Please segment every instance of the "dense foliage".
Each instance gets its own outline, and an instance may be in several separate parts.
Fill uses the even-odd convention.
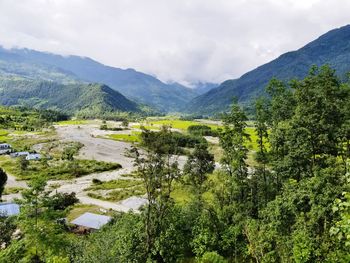
[[[47,127],[52,124],[52,122],[65,120],[69,119],[67,115],[57,111],[49,110],[38,110],[40,109],[35,110],[22,107],[0,107],[0,128],[7,129],[21,130],[28,131],[35,131]]]
[[[218,132],[214,130],[209,126],[205,125],[192,125],[187,128],[188,133],[189,133],[196,136],[217,136],[218,134]]]

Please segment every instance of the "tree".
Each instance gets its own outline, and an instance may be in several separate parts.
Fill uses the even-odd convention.
[[[255,130],[257,137],[256,141],[258,148],[255,154],[255,159],[257,163],[254,168],[255,168],[250,181],[252,190],[255,199],[253,202],[257,214],[260,207],[267,205],[268,201],[273,199],[278,189],[272,174],[268,168],[270,160],[268,149],[269,139],[269,124],[271,125],[270,117],[271,113],[271,104],[265,97],[261,97],[256,100],[255,105]]]
[[[184,174],[188,175],[190,183],[197,189],[199,193],[202,193],[202,186],[206,179],[207,174],[212,173],[215,167],[215,163],[213,155],[209,153],[208,149],[207,144],[197,144],[193,152],[188,157],[188,159],[184,167]]]
[[[29,184],[29,189],[27,189],[22,192],[23,200],[21,200],[21,212],[18,219],[19,227],[24,234],[24,245],[26,249],[26,256],[31,260],[28,262],[49,262],[49,258],[55,258],[61,262],[67,262],[67,250],[69,247],[69,240],[65,234],[63,225],[59,223],[59,219],[63,217],[64,215],[63,211],[54,210],[52,205],[55,201],[50,202],[50,192],[45,192],[46,178],[34,178]]]
[[[18,161],[20,168],[22,171],[26,171],[27,170],[29,165],[29,161],[27,160],[25,156],[20,156],[19,158],[18,156]]]
[[[2,194],[4,190],[5,186],[6,183],[8,178],[6,173],[1,167],[0,169],[0,202],[1,200]]]
[[[229,175],[232,180],[232,184],[234,184],[238,187],[239,191],[237,202],[243,201],[243,202],[247,194],[247,187],[248,167],[246,163],[247,156],[248,150],[246,146],[246,141],[250,139],[249,135],[245,132],[247,118],[245,114],[238,105],[237,103],[233,103],[230,114],[224,114],[223,117],[224,128],[219,134],[220,144],[224,152],[221,162],[225,170]],[[232,195],[230,199],[234,198],[232,190]]]
[[[74,159],[74,155],[76,154],[76,150],[73,147],[69,146],[67,148],[66,146],[63,150],[61,158],[63,160],[73,161]]]
[[[0,243],[2,247],[8,247],[11,242],[13,233],[15,232],[17,226],[16,225],[13,217],[10,217],[4,216],[0,214]]]
[[[122,126],[125,128],[127,128],[129,125],[129,121],[126,119],[125,118],[122,122]]]
[[[146,130],[143,131],[143,144],[146,149],[146,153],[140,153],[138,149],[133,146],[131,153],[134,158],[134,164],[137,170],[137,174],[142,178],[146,193],[148,203],[143,213],[146,233],[146,252],[152,260],[164,261],[164,257],[160,250],[160,246],[157,246],[157,240],[162,237],[167,229],[168,225],[167,219],[170,215],[174,205],[171,195],[173,182],[179,179],[181,174],[178,164],[177,159],[173,157],[171,153],[176,152],[176,144],[169,143],[169,138],[171,138],[171,130],[164,128],[159,132],[159,136],[152,136],[153,140],[149,140],[152,133]]]

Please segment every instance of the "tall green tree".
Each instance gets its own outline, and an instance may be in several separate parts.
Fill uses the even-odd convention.
[[[224,154],[221,161],[223,168],[228,174],[232,180],[232,184],[234,184],[238,187],[239,191],[238,196],[238,200],[243,202],[247,194],[247,188],[248,166],[246,162],[247,158],[248,149],[246,145],[247,140],[250,140],[249,133],[248,135],[246,131],[247,123],[246,125],[247,118],[245,114],[238,104],[234,103],[231,108],[231,112],[223,115],[223,120],[224,126],[219,135],[220,145],[224,152]],[[231,198],[234,198],[233,191]]]
[[[195,192],[202,193],[203,191],[203,185],[207,178],[207,175],[214,171],[215,165],[214,156],[210,153],[209,153],[207,144],[196,144],[194,151],[188,156],[188,160],[184,166],[184,174],[188,176],[189,181],[194,188],[195,188]]]
[[[3,192],[8,178],[6,173],[1,167],[0,169],[0,202],[1,200],[2,194]]]
[[[142,178],[146,192],[147,200],[147,204],[143,213],[146,233],[146,252],[151,260],[155,260],[160,262],[164,261],[166,257],[162,251],[159,241],[167,230],[169,225],[168,218],[171,214],[174,208],[174,203],[171,197],[174,181],[178,180],[182,174],[179,168],[177,159],[173,155],[174,152],[178,152],[176,143],[172,139],[172,132],[167,127],[163,127],[158,136],[152,136],[153,134],[146,130],[143,131],[143,135],[141,135],[142,141],[146,151],[141,153],[135,146],[131,151],[134,157],[134,164],[137,170],[137,174]],[[163,239],[164,246],[168,240]],[[151,141],[150,137],[154,138]]]

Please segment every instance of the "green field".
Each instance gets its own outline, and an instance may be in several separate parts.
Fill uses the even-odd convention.
[[[107,138],[118,141],[128,142],[135,143],[139,143],[141,140],[139,134],[140,136],[140,132],[136,132],[134,131],[130,134],[110,134],[106,136]]]
[[[13,137],[9,136],[9,132],[6,130],[0,129],[0,143],[3,143],[8,141]]]
[[[212,128],[212,129],[216,129],[220,127],[219,125],[210,124],[206,124],[202,122],[195,121],[191,121],[179,120],[173,119],[175,120],[160,120],[148,121],[144,123],[144,126],[147,127],[152,127],[153,129],[157,129],[157,126],[159,130],[159,128],[164,125],[170,126],[175,129],[183,130],[187,130],[187,128],[193,125],[206,125]]]
[[[135,186],[140,185],[143,183],[141,180],[136,180],[120,179],[116,179],[118,180],[105,181],[97,183],[93,183],[93,185],[86,189],[85,188],[86,191],[93,190],[108,190],[122,188],[127,188]]]
[[[58,125],[63,125],[61,126],[68,125],[82,125],[87,124],[90,122],[86,120],[68,120],[66,121],[62,121],[55,123]]]

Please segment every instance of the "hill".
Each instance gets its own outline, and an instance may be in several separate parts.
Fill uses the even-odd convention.
[[[177,83],[171,84],[164,83],[154,77],[132,69],[123,69],[107,66],[100,63],[89,58],[76,56],[64,56],[58,55],[26,49],[11,49],[11,50],[0,48],[0,67],[15,68],[17,73],[20,66],[21,71],[21,75],[31,76],[37,74],[56,81],[60,78],[66,81],[78,80],[92,82],[104,83],[130,99],[140,103],[149,105],[165,112],[172,111],[177,111],[188,103],[192,99],[198,95],[195,91]]]
[[[0,104],[7,106],[13,105],[18,106],[23,106],[42,109],[51,109],[60,110],[67,113],[75,113],[84,110],[88,110],[96,113],[100,113],[112,111],[138,111],[138,105],[132,102],[116,91],[103,84],[94,84],[76,83],[64,84],[51,81],[38,80],[34,80],[17,77],[4,77],[0,79]]]
[[[345,78],[346,73],[350,71],[350,24],[339,29],[335,29],[321,36],[300,49],[296,51],[285,53],[276,59],[253,70],[245,74],[238,79],[228,80],[224,82],[218,87],[192,100],[188,105],[186,111],[193,113],[193,112],[210,115],[220,111],[226,110],[232,101],[232,97],[236,97],[241,104],[249,103],[255,97],[264,94],[264,90],[269,81],[274,77],[286,81],[296,78],[300,79],[305,77],[312,65],[319,65],[328,64],[335,70],[341,79]]]

